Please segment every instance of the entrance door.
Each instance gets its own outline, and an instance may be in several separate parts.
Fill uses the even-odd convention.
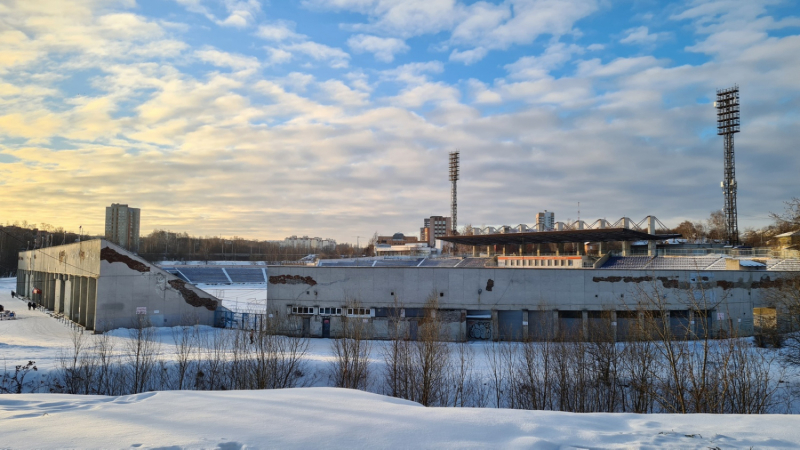
[[[305,317],[307,318],[303,318],[302,327],[302,336],[304,337],[308,337],[310,332],[310,318]]]
[[[323,317],[322,328],[322,338],[330,338],[330,318],[326,317],[324,319]]]

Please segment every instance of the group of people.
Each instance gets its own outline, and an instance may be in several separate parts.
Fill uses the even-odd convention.
[[[28,309],[30,310],[34,310],[38,308],[38,304],[34,302],[28,302]]]

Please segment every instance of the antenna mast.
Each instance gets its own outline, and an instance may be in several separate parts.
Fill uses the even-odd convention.
[[[449,152],[449,178],[451,182],[451,212],[452,234],[457,235],[457,181],[459,180],[460,168],[460,151]]]
[[[715,104],[717,111],[718,135],[722,135],[724,139],[724,178],[721,184],[724,196],[724,212],[726,224],[726,238],[729,244],[734,246],[739,244],[737,205],[737,183],[735,177],[735,159],[733,134],[740,132],[739,88],[736,86],[726,89],[717,90],[717,100]]]

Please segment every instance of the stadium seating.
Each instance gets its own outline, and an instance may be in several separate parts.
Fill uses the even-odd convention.
[[[264,273],[261,268],[224,268],[233,283],[265,283]]]

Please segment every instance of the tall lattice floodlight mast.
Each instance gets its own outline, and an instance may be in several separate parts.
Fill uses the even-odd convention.
[[[452,232],[453,236],[457,234],[457,182],[459,178],[460,168],[459,166],[460,162],[460,151],[449,152],[449,178],[451,182],[451,210]]]
[[[737,184],[735,176],[734,134],[740,132],[739,89],[737,85],[732,88],[717,90],[717,99],[715,106],[717,111],[718,135],[722,135],[724,139],[724,179],[721,184],[724,196],[724,212],[726,223],[726,238],[730,245],[739,245],[737,207]]]

